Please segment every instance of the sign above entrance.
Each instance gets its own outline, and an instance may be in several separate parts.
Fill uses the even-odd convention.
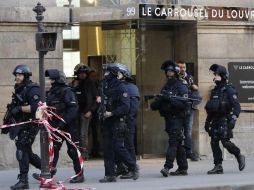
[[[254,21],[254,8],[229,7],[222,7],[202,6],[194,5],[190,6],[178,5],[148,4],[139,4],[139,10],[136,10],[136,6],[127,5],[125,15],[128,17],[133,17],[139,15],[139,18],[146,19],[156,19],[177,20],[202,20],[225,21]]]
[[[253,79],[254,73],[254,62],[230,62],[228,63],[229,77],[229,82],[233,84],[235,87],[238,93],[240,102],[243,103],[254,103],[254,77]]]

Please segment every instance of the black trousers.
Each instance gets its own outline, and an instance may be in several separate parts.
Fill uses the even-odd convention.
[[[136,161],[133,160],[131,155],[127,149],[125,145],[125,138],[121,136],[118,135],[117,126],[118,128],[119,122],[119,121],[113,119],[109,119],[104,122],[103,127],[104,153],[105,176],[113,176],[115,175],[115,171],[116,157],[124,163],[125,163],[129,170],[134,170],[136,167]]]
[[[32,151],[32,145],[38,132],[38,128],[33,128],[28,127],[28,129],[24,129],[21,131],[20,132],[17,139],[15,143],[16,145],[16,157],[19,164],[20,174],[27,174],[29,171],[29,163],[31,164],[38,169],[41,169],[41,160],[39,156]]]
[[[59,153],[61,148],[64,141],[66,141],[67,149],[67,153],[72,160],[73,161],[73,165],[75,173],[78,174],[81,170],[82,169],[80,165],[79,160],[78,154],[74,146],[67,141],[64,137],[59,134],[58,135],[62,140],[62,142],[54,142],[54,152],[53,167],[56,167],[59,157]],[[74,142],[79,142],[78,129],[70,129],[72,130],[66,132],[69,132],[71,136],[71,140]]]
[[[240,150],[235,144],[230,141],[230,139],[223,139],[215,138],[211,138],[211,146],[213,154],[214,160],[214,164],[216,165],[218,164],[222,164],[223,159],[222,154],[221,148],[220,148],[219,143],[221,140],[223,147],[227,149],[229,153],[233,154],[236,158],[240,153]]]
[[[186,157],[186,153],[185,151],[183,139],[182,130],[177,128],[178,129],[173,129],[167,130],[168,136],[169,136],[167,153],[166,154],[166,161],[164,165],[164,167],[168,168],[169,169],[173,168],[173,163],[176,158],[178,169],[182,170],[186,170],[188,169],[188,165]]]

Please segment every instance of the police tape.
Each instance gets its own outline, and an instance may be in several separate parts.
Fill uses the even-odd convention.
[[[83,173],[83,171],[84,161],[80,152],[77,145],[72,141],[71,136],[70,134],[64,131],[58,129],[51,126],[48,120],[52,120],[53,116],[65,123],[64,119],[52,111],[56,109],[57,108],[51,107],[46,105],[46,103],[39,102],[38,104],[38,108],[36,112],[36,119],[38,120],[29,120],[29,121],[12,124],[0,125],[0,129],[6,128],[32,123],[43,125],[48,133],[49,151],[49,169],[52,170],[53,168],[53,162],[54,154],[53,143],[54,141],[58,142],[62,142],[62,138],[58,136],[60,135],[59,134],[72,145],[74,146],[77,152],[79,160],[81,171],[77,174],[71,177],[70,177],[63,181],[60,181],[55,178],[46,179],[39,176],[40,182],[41,185],[48,188],[41,188],[41,190],[47,190],[51,189],[58,190],[91,190],[95,188],[84,188],[72,189],[68,189],[62,184],[78,176]]]

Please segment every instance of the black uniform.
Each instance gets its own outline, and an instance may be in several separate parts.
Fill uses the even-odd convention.
[[[129,131],[128,129],[128,134],[125,140],[125,145],[131,156],[134,161],[136,161],[135,145],[134,143],[136,131],[137,118],[138,110],[139,112],[140,96],[139,91],[137,86],[134,84],[130,82],[125,82],[125,85],[128,91],[130,98],[130,108],[129,112],[127,116],[127,124]]]
[[[219,145],[219,141],[221,141],[223,145],[229,152],[237,157],[240,153],[240,149],[229,140],[233,137],[232,129],[228,127],[232,115],[238,117],[240,113],[240,106],[236,91],[232,85],[224,83],[224,84],[217,86],[212,90],[210,98],[205,107],[208,115],[206,120],[209,124],[209,129],[206,129],[211,137],[211,145],[214,158],[214,165],[221,164],[223,160],[222,153],[221,149]]]
[[[75,120],[78,112],[78,108],[76,99],[75,94],[72,89],[65,84],[54,83],[49,91],[47,95],[47,105],[51,106],[56,107],[56,113],[63,118],[66,123],[66,124],[59,120],[55,118],[52,120],[51,125],[59,129],[67,132],[70,133],[73,142],[79,142],[79,140],[78,127]],[[67,141],[66,140],[67,148],[68,148],[67,152],[73,162],[75,173],[78,174],[81,170],[82,168],[80,167],[79,158],[76,150],[74,146],[72,145]],[[62,142],[54,142],[54,154],[53,167],[56,167],[58,159],[59,159],[59,152],[61,147],[65,139],[59,133],[59,137],[63,140]]]
[[[239,116],[240,112],[240,106],[237,94],[235,89],[232,85],[227,83],[228,74],[226,68],[223,66],[214,64],[210,67],[210,71],[213,71],[215,76],[214,81],[216,85],[214,89],[212,90],[210,98],[205,107],[207,112],[207,116],[205,124],[205,129],[208,133],[211,138],[211,146],[213,154],[215,167],[212,170],[208,171],[208,174],[219,174],[223,173],[222,163],[223,159],[222,156],[222,152],[220,148],[219,143],[221,140],[222,145],[232,154],[235,156],[238,162],[240,171],[244,170],[245,164],[245,157],[240,153],[240,149],[233,143],[229,140],[233,137],[232,129],[234,128],[236,121]]]
[[[136,126],[138,110],[139,110],[140,98],[139,92],[138,88],[134,83],[125,81],[123,83],[128,92],[128,94],[130,97],[130,107],[129,112],[127,115],[126,121],[127,125],[127,129],[128,129],[125,136],[124,145],[127,150],[129,153],[131,160],[132,158],[132,163],[136,162],[135,142]],[[117,163],[116,175],[123,175],[119,178],[124,179],[128,179],[133,177],[133,175],[131,172],[127,173],[127,169],[123,160],[122,161],[116,153],[116,165]]]
[[[127,124],[126,117],[129,111],[130,105],[130,97],[127,89],[123,82],[117,79],[117,75],[118,65],[113,65],[112,63],[112,67],[109,74],[105,77],[104,81],[104,94],[107,100],[106,105],[106,111],[112,113],[112,116],[105,119],[103,125],[104,149],[104,157],[105,173],[105,177],[99,181],[103,183],[106,182],[116,182],[115,173],[115,154],[117,154],[118,158],[126,164],[129,170],[129,171],[133,173],[133,178],[135,181],[138,177],[136,170],[136,162],[132,158],[125,146],[124,142],[126,135],[127,128]]]
[[[154,101],[151,105],[152,110],[159,110],[161,116],[165,118],[165,130],[169,137],[168,145],[169,144],[166,155],[166,161],[163,167],[167,170],[173,168],[173,163],[176,158],[179,170],[188,170],[188,163],[187,163],[185,150],[183,144],[184,137],[183,134],[183,119],[185,112],[186,102],[180,100],[174,99],[168,99],[164,97],[160,97]],[[184,97],[188,97],[188,87],[183,82],[183,81],[176,78],[172,78],[174,79],[169,79],[162,89],[160,94],[167,94],[171,95]]]
[[[32,145],[39,130],[39,126],[33,123],[29,123],[31,124],[26,124],[12,127],[9,129],[9,133],[11,140],[15,139],[16,149],[17,147],[16,153],[16,157],[19,164],[20,174],[18,178],[20,179],[18,183],[11,187],[11,189],[28,188],[28,181],[29,163],[35,167],[41,170],[41,161],[38,155],[33,153],[32,149]],[[17,123],[30,120],[35,118],[35,113],[37,109],[40,99],[39,92],[39,86],[31,81],[27,81],[24,83],[15,85],[15,92],[13,96],[13,100],[11,104],[14,108],[11,111],[15,120]],[[30,105],[31,109],[31,113],[26,113],[21,111],[15,111],[18,107],[23,106],[27,106]]]

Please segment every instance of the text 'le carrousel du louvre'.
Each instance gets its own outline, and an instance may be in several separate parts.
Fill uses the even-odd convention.
[[[168,5],[140,4],[139,7],[139,11],[140,15],[138,15],[142,18],[150,18],[150,17],[154,18],[159,17],[157,18],[176,17],[188,17],[204,19],[221,19],[226,20],[224,19],[231,20],[250,20],[254,19],[254,9],[243,8],[227,7],[215,7],[193,6],[180,6]]]

